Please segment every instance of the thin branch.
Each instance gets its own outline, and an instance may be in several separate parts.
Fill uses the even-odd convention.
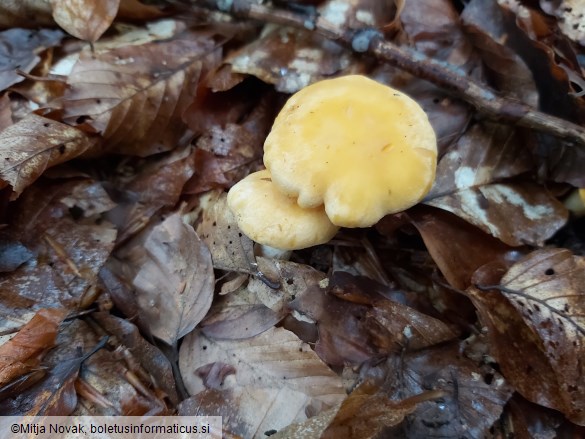
[[[501,94],[489,87],[467,76],[455,66],[430,58],[423,54],[412,49],[400,47],[384,39],[383,35],[375,29],[341,30],[321,18],[297,13],[256,4],[249,0],[191,0],[195,5],[227,13],[235,17],[273,23],[312,31],[328,39],[333,40],[359,53],[366,53],[415,76],[429,81],[459,97],[475,107],[477,111],[491,119],[528,128],[585,146],[585,129],[569,121],[542,112],[516,99]]]

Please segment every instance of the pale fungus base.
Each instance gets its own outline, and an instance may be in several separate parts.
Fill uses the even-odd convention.
[[[415,101],[400,92],[363,76],[353,75],[318,82],[301,90],[289,99],[277,117],[264,146],[264,162],[279,189],[291,197],[295,197],[302,208],[315,208],[324,204],[326,213],[333,224],[345,227],[367,227],[373,225],[385,215],[405,210],[417,203],[428,193],[434,181],[437,156],[436,137],[425,113]]]
[[[249,175],[231,188],[228,194],[227,200],[229,208],[234,214],[240,230],[251,239],[261,244],[284,250],[296,250],[328,242],[335,235],[339,228],[330,222],[322,206],[314,208],[304,209],[298,206],[295,199],[288,197],[274,187],[269,170],[263,170]]]

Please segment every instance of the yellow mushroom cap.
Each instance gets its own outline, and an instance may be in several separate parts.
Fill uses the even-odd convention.
[[[402,211],[419,202],[430,190],[435,176],[437,153],[436,137],[426,114],[414,100],[400,92],[363,76],[353,75],[317,82],[299,91],[288,100],[277,117],[264,145],[264,164],[269,169],[278,188],[289,196],[297,198],[297,202],[303,209],[323,205],[332,223],[344,227],[369,227],[387,214]]]
[[[295,199],[288,197],[275,188],[269,171],[263,170],[249,175],[231,188],[227,197],[228,206],[235,216],[240,230],[250,238],[258,243],[285,250],[296,250],[327,242],[333,237],[339,228],[331,223],[324,211],[323,206],[305,209],[298,206]]]

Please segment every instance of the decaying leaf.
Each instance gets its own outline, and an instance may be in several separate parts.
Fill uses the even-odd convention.
[[[195,395],[205,390],[205,383],[213,379],[207,374],[223,372],[224,376],[213,378],[218,390],[226,391],[237,398],[238,407],[234,407],[242,421],[249,424],[248,437],[260,437],[268,430],[278,430],[293,422],[306,420],[306,410],[310,406],[319,411],[337,404],[345,398],[342,380],[325,365],[309,347],[290,332],[281,328],[272,328],[258,336],[241,340],[225,340],[211,339],[196,331],[186,337],[181,347],[179,363],[184,382],[190,394]],[[208,367],[222,362],[223,368]]]
[[[405,416],[411,414],[421,402],[438,399],[444,396],[443,392],[439,390],[424,393],[410,397],[400,401],[391,401],[386,394],[370,381],[366,381],[351,393],[342,403],[337,413],[320,438],[327,439],[345,438],[352,439],[373,438],[384,429],[396,426],[402,422]]]
[[[253,242],[239,230],[234,215],[227,206],[227,195],[223,192],[211,192],[203,198],[203,209],[202,220],[197,228],[197,232],[208,246],[212,256],[214,268],[231,271],[237,271],[251,274],[251,264],[254,260]]]
[[[8,184],[13,188],[13,198],[18,197],[24,189],[37,179],[47,168],[70,160],[80,155],[97,144],[97,139],[90,137],[79,129],[39,116],[32,114],[10,126],[0,133],[0,182],[0,186]]]
[[[144,156],[169,150],[175,147],[185,127],[181,119],[183,111],[192,103],[201,71],[212,67],[217,57],[217,43],[209,36],[187,33],[178,38],[135,46],[126,46],[93,55],[90,51],[83,51],[68,78],[69,87],[63,99],[64,120],[101,134],[107,142],[108,147],[116,152]]]
[[[119,256],[125,259],[130,273],[128,277],[137,291],[137,302],[152,334],[170,345],[174,345],[179,339],[194,329],[207,313],[211,305],[214,288],[214,279],[211,255],[205,243],[199,239],[192,227],[184,224],[179,213],[174,213],[161,222],[147,229],[139,236],[127,244]]]
[[[529,245],[540,245],[566,223],[568,214],[565,208],[545,189],[531,182],[501,182],[502,179],[513,177],[529,169],[530,163],[525,150],[516,134],[511,128],[490,124],[474,125],[459,141],[456,147],[443,156],[438,165],[436,182],[426,199],[425,203],[451,212],[499,239],[511,246]]]
[[[189,148],[174,151],[162,157],[158,156],[151,158],[137,170],[130,182],[122,181],[114,183],[119,194],[118,198],[119,204],[107,214],[107,218],[118,227],[118,242],[122,242],[139,232],[145,227],[153,216],[163,208],[172,208],[177,204],[184,184],[193,174],[195,157],[194,152]]]
[[[15,316],[28,313],[32,309],[58,306],[76,310],[90,306],[95,299],[97,274],[112,251],[117,233],[110,223],[100,220],[100,215],[114,206],[100,184],[87,179],[72,179],[67,181],[46,182],[42,185],[36,184],[31,187],[20,197],[18,207],[14,210],[8,230],[24,244],[34,256],[14,271],[0,278],[0,316],[5,313]]]
[[[583,290],[585,283],[585,258],[572,255],[567,249],[545,249],[533,252],[511,267],[502,279],[500,286],[482,285],[482,289],[489,287],[496,288],[500,292],[471,290],[470,295],[477,307],[483,323],[487,326],[494,355],[506,377],[524,397],[536,403],[559,410],[574,422],[581,425],[585,425],[585,399],[580,389],[585,370],[583,362],[575,360],[585,356],[585,296]],[[540,377],[535,382],[534,376]]]
[[[102,34],[107,30],[115,18],[121,0],[102,0],[98,2],[90,0],[51,0],[52,14],[55,21],[70,34],[78,38],[91,42],[97,41]]]
[[[0,401],[0,412],[5,415],[21,415],[35,416],[39,415],[52,416],[67,416],[75,410],[77,403],[77,396],[74,384],[79,374],[80,365],[103,347],[106,339],[99,340],[95,335],[91,339],[87,339],[88,326],[78,320],[61,327],[57,341],[57,346],[48,353],[43,362],[43,366],[47,367],[47,374],[45,379],[39,382],[34,386],[11,398]]]
[[[2,387],[18,377],[38,367],[42,358],[42,354],[54,346],[59,325],[68,311],[60,308],[47,308],[39,310],[27,324],[11,339],[0,346],[0,387]]]
[[[388,398],[392,400],[400,400],[406,397],[420,395],[428,391],[439,391],[443,393],[441,397],[419,403],[411,415],[407,416],[404,422],[387,432],[388,437],[484,437],[492,425],[500,416],[506,402],[512,394],[512,389],[494,369],[486,365],[480,366],[473,361],[458,354],[461,348],[457,341],[416,352],[392,355],[384,366],[375,366],[368,374],[381,367],[386,371],[384,385]]]

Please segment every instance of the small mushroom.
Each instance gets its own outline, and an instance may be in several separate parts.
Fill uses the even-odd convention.
[[[322,206],[311,208],[300,208],[294,198],[288,197],[274,186],[269,170],[264,170],[250,174],[231,188],[227,198],[228,206],[235,216],[239,229],[252,240],[264,245],[284,250],[296,250],[327,242],[333,237],[339,228],[330,222]]]
[[[277,117],[264,145],[264,163],[279,191],[297,200],[298,205],[305,209],[325,207],[325,211],[333,224],[345,227],[369,227],[386,215],[404,210],[419,202],[429,191],[434,181],[437,156],[436,136],[423,109],[411,98],[400,92],[363,76],[352,75],[318,82],[303,88],[289,99]]]

